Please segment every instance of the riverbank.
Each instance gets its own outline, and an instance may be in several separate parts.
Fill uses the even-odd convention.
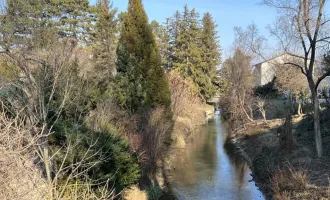
[[[205,105],[200,105],[195,107],[193,110],[194,110],[194,114],[190,115],[182,116],[180,116],[175,120],[174,125],[172,136],[173,141],[170,147],[170,149],[168,155],[165,160],[166,165],[166,169],[168,170],[172,169],[171,162],[175,157],[180,156],[180,155],[185,148],[189,139],[189,137],[194,131],[195,130],[201,126],[207,123],[206,113],[213,113],[214,111],[214,107],[210,105],[204,104]]]
[[[138,200],[157,199],[162,198],[162,196],[166,196],[166,200],[171,199],[176,199],[172,195],[169,186],[170,179],[172,178],[171,172],[175,168],[173,165],[173,161],[184,153],[187,144],[190,138],[194,131],[206,123],[207,123],[206,117],[206,113],[214,113],[214,107],[210,105],[204,104],[201,102],[197,102],[191,104],[183,109],[175,119],[171,139],[172,137],[172,141],[170,146],[165,157],[157,161],[157,168],[156,177],[152,184],[143,190],[142,190],[137,186],[133,186],[126,189],[123,193],[122,197],[126,200],[133,200],[140,199]]]
[[[267,199],[329,199],[330,195],[329,185],[330,149],[327,144],[330,142],[330,133],[329,129],[330,119],[330,109],[322,111],[322,118],[321,122],[324,147],[324,156],[318,159],[316,156],[311,116],[307,115],[300,117],[297,116],[293,118],[293,131],[295,138],[295,143],[293,147],[289,149],[285,149],[280,146],[280,138],[278,134],[278,130],[285,121],[281,119],[270,120],[266,123],[263,121],[256,121],[246,125],[245,129],[242,129],[232,134],[231,139],[238,149],[248,162],[252,171],[254,179],[260,189],[264,194]]]
[[[163,159],[159,161],[158,166],[156,178],[157,183],[160,189],[159,199],[165,199],[167,200],[172,199],[176,199],[171,190],[170,183],[173,178],[172,172],[175,168],[174,163],[176,159],[181,157],[184,153],[187,145],[194,131],[207,123],[209,119],[208,113],[214,112],[214,107],[210,105],[206,104],[196,104],[188,109],[194,112],[187,112],[191,115],[180,115],[175,119],[174,124],[172,135],[172,142],[168,151],[167,155]]]

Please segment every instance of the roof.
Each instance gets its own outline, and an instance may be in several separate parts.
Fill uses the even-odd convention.
[[[286,55],[291,55],[288,53],[283,53],[279,54],[263,61],[256,64],[253,65],[256,66],[270,61],[279,57]],[[304,58],[304,57],[297,55],[293,55],[296,57]]]

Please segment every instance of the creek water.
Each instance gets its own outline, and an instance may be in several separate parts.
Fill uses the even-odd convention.
[[[251,172],[246,162],[240,154],[236,150],[234,145],[227,141],[227,133],[225,125],[220,118],[216,118],[214,121],[202,127],[191,136],[184,153],[174,161],[174,165],[175,169],[171,173],[171,178],[170,182],[171,194],[160,199],[199,200],[254,200],[265,199],[252,180]]]

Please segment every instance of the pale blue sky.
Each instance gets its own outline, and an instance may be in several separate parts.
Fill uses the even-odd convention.
[[[245,27],[254,22],[258,27],[261,34],[267,38],[269,35],[266,26],[274,21],[276,17],[276,10],[258,4],[259,0],[143,0],[144,6],[150,21],[152,20],[156,20],[160,22],[164,22],[166,18],[170,17],[174,14],[176,10],[182,11],[185,4],[187,4],[190,9],[195,8],[201,15],[206,12],[210,12],[218,25],[218,30],[220,37],[220,42],[225,58],[229,55],[225,52],[228,52],[234,39],[233,27],[238,26]],[[114,7],[117,7],[119,11],[125,11],[127,8],[128,0],[113,0]],[[96,0],[90,0],[93,5]]]

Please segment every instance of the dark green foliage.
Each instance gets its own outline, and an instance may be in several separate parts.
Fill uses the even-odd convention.
[[[126,48],[125,44],[119,46],[117,52],[118,56],[117,65],[117,74],[114,81],[111,86],[111,90],[110,95],[122,109],[126,110],[132,113],[136,112],[139,106],[143,104],[145,99],[146,93],[143,89],[143,81],[142,76],[138,74],[137,69],[138,64],[136,59],[133,55],[129,54]]]
[[[70,166],[71,163],[78,163],[82,161],[86,166],[81,168],[80,170],[88,169],[89,176],[94,180],[101,183],[109,179],[119,190],[128,185],[135,183],[140,177],[140,167],[137,161],[136,155],[131,153],[128,142],[116,132],[95,132],[88,129],[83,126],[76,128],[72,127],[72,122],[68,121],[60,121],[54,129],[56,134],[51,138],[53,151],[59,150],[59,144],[66,144],[65,148],[56,155],[55,162],[55,168],[59,168],[64,159],[65,161],[65,166]],[[66,173],[72,173],[69,169]],[[86,163],[94,163],[91,165]],[[65,177],[66,174],[61,174]],[[65,156],[68,151],[66,159]]]
[[[95,27],[95,34],[93,46],[93,50],[95,65],[95,67],[100,76],[107,74],[108,79],[112,78],[115,72],[116,68],[115,63],[116,55],[116,51],[117,35],[116,37],[118,26],[118,22],[115,16],[117,10],[112,8],[112,4],[110,4],[109,0],[99,0],[97,4],[97,21]]]
[[[5,20],[2,20],[1,24],[4,24],[14,26],[15,33],[11,33],[22,38],[24,38],[29,35],[35,36],[33,32],[46,30],[53,27],[59,35],[63,37],[72,38],[72,42],[75,44],[79,43],[84,45],[89,44],[92,40],[91,36],[93,32],[93,23],[95,20],[95,9],[93,6],[89,6],[89,0],[11,0],[7,0],[6,3],[6,15]]]
[[[276,77],[274,77],[272,81],[262,86],[257,86],[259,87],[254,88],[254,92],[256,96],[266,98],[264,97],[270,98],[274,98],[278,97],[279,93],[278,89],[276,87]]]
[[[202,22],[203,27],[202,30],[202,50],[203,48],[201,68],[205,75],[204,79],[201,80],[199,84],[203,87],[201,92],[206,99],[211,98],[215,93],[217,89],[214,83],[217,81],[217,68],[221,61],[221,53],[216,28],[217,26],[214,21],[210,13],[205,13]]]
[[[149,186],[146,190],[148,195],[148,199],[151,200],[157,200],[161,197],[162,193],[162,189],[157,185],[153,185],[153,184]]]
[[[122,23],[122,28],[120,36],[119,45],[117,52],[118,60],[117,67],[118,73],[113,90],[119,93],[119,95],[115,94],[115,100],[120,102],[121,106],[133,112],[137,111],[142,106],[150,107],[161,106],[170,106],[170,92],[168,83],[164,71],[161,67],[161,60],[151,27],[148,23],[148,18],[143,8],[141,0],[130,0],[128,10]],[[131,83],[129,87],[126,87],[129,82]]]
[[[190,10],[186,4],[182,13],[177,11],[174,16],[167,21],[167,26],[166,30],[169,30],[169,37],[164,41],[168,41],[168,66],[170,66],[181,74],[185,78],[191,78],[198,88],[201,97],[208,99],[213,97],[217,89],[215,85],[217,72],[217,67],[220,63],[221,55],[216,28],[217,26],[209,13],[206,13],[201,22],[199,14],[195,9]]]
[[[80,42],[88,45],[91,41],[91,34],[93,31],[93,23],[95,20],[95,8],[89,5],[89,0],[51,0],[48,4],[52,5],[54,9],[51,14],[52,14],[60,20],[52,20],[52,26],[56,26],[59,34],[65,37],[73,38],[73,42]]]

